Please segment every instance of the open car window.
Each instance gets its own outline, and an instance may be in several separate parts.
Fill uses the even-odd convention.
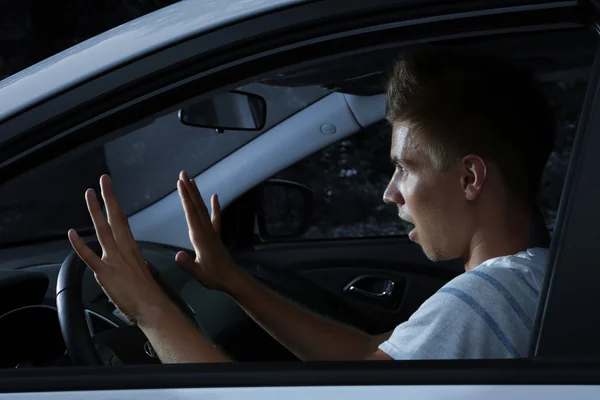
[[[300,235],[277,240],[293,241],[395,236],[407,235],[412,228],[411,224],[397,218],[397,207],[383,204],[382,195],[394,170],[389,161],[391,130],[389,123],[382,121],[360,131],[356,134],[336,142],[277,173],[273,178],[293,181],[309,187],[314,192],[314,207],[311,220],[305,232]],[[538,205],[550,234],[554,231],[558,207],[561,196],[584,98],[587,88],[592,59],[590,58],[573,67],[558,68],[552,72],[543,72],[536,75],[540,90],[549,104],[556,124],[556,140],[542,177],[538,195]],[[277,207],[278,201],[264,203]],[[277,230],[275,225],[268,230]],[[273,226],[279,222],[273,221]]]
[[[268,107],[266,124],[261,131],[229,131],[224,134],[213,129],[188,126],[181,123],[176,112],[156,119],[150,124],[99,146],[78,154],[61,157],[38,167],[0,186],[0,246],[44,239],[64,238],[68,229],[89,230],[92,226],[83,196],[88,187],[98,189],[100,176],[106,172],[111,176],[121,205],[126,214],[130,215],[148,206],[175,190],[179,172],[184,169],[192,176],[199,174],[217,162],[282,121],[326,95],[329,91],[315,86],[292,88],[267,85],[256,83],[243,86],[240,90],[260,95],[266,100]]]

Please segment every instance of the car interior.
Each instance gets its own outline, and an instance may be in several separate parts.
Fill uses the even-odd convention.
[[[205,199],[218,192],[223,212],[222,237],[239,266],[277,293],[313,311],[374,334],[386,333],[407,319],[433,293],[464,270],[459,260],[433,263],[405,236],[393,210],[380,211],[392,219],[392,230],[365,234],[306,233],[329,229],[317,222],[328,220],[333,208],[324,208],[324,190],[316,190],[330,175],[319,175],[319,167],[310,170],[306,165],[317,165],[328,148],[333,155],[340,146],[355,146],[357,157],[366,156],[359,145],[378,138],[387,144],[389,127],[384,120],[386,76],[394,60],[412,48],[399,43],[350,53],[332,54],[328,59],[301,64],[260,77],[236,89],[266,100],[256,108],[266,107],[267,124],[249,133],[220,127],[218,121],[198,122],[211,128],[201,131],[179,111],[157,116],[152,123],[136,128],[139,136],[159,125],[170,132],[159,140],[176,142],[191,134],[235,142],[221,157],[192,172]],[[96,186],[103,167],[89,166],[89,174],[79,180],[60,180],[65,169],[86,157],[107,157],[107,146],[99,150],[89,148],[40,166],[0,187],[0,193],[19,193],[10,207],[0,204],[0,220],[6,222],[0,232],[0,331],[7,346],[0,357],[1,368],[22,368],[82,365],[157,364],[161,362],[149,353],[143,333],[125,321],[72,250],[61,223],[44,236],[16,234],[9,229],[27,223],[26,232],[35,231],[40,223],[15,212],[30,213],[39,206],[17,188],[45,182],[54,186],[55,193],[47,202],[42,215],[48,222],[64,217],[56,212],[63,198],[75,192],[82,208],[84,187]],[[181,165],[171,160],[172,168],[121,181],[124,188],[147,186],[154,175],[172,188],[127,212],[133,234],[161,284],[185,315],[235,361],[298,361],[296,357],[265,332],[227,295],[206,289],[179,268],[173,261],[178,250],[191,250],[185,219],[175,185]],[[558,135],[540,190],[539,208],[531,235],[531,247],[549,247],[566,170],[596,46],[595,35],[586,29],[572,27],[553,31],[509,33],[441,41],[427,45],[492,55],[532,71],[555,113]],[[379,207],[385,185],[366,189],[350,184],[345,190],[363,191],[374,205],[366,207],[364,220]],[[277,117],[271,113],[283,96],[293,96],[298,91],[297,104]],[[362,164],[346,166],[332,160],[336,175],[354,168],[359,175]],[[357,207],[350,195],[335,207]],[[93,232],[80,225],[82,235],[93,242]],[[128,158],[125,167],[137,173],[136,161]],[[149,146],[136,139],[128,149]],[[165,152],[164,156],[176,161],[177,153]],[[379,168],[377,178],[390,171]],[[383,146],[377,157],[389,150]],[[227,88],[220,95],[232,92]]]

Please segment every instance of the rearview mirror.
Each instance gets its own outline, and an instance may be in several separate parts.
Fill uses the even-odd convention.
[[[180,121],[184,124],[190,126],[216,129],[220,132],[227,130],[235,130],[254,131],[263,129],[266,121],[266,101],[262,97],[255,94],[238,91],[231,91],[229,92],[221,93],[197,103],[182,108],[179,112]]]
[[[313,193],[311,189],[303,185],[290,181],[275,179],[271,179],[263,184],[258,191],[257,204],[257,221],[258,229],[261,239],[266,240],[288,239],[301,236],[306,232],[310,225],[313,209]]]

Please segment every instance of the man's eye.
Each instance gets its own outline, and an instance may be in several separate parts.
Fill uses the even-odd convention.
[[[404,175],[406,171],[405,168],[400,165],[396,165],[396,170],[403,175]]]

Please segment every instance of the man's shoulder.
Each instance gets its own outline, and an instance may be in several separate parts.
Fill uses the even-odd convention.
[[[489,260],[472,270],[464,273],[449,282],[425,302],[408,321],[398,326],[391,338],[379,348],[395,359],[424,358],[489,358],[520,357],[527,354],[533,321],[547,257],[547,250],[531,249],[521,253]]]
[[[485,319],[492,318],[501,325],[512,324],[514,320],[520,320],[529,331],[532,327],[533,319],[543,279],[547,257],[547,249],[531,249],[515,255],[500,257],[486,261],[472,270],[462,274],[445,285],[431,299],[435,302],[446,303],[444,309],[448,310],[449,303],[465,305]]]
[[[475,268],[458,276],[443,287],[440,292],[451,292],[455,289],[471,292],[478,292],[484,289],[488,298],[491,293],[502,294],[505,290],[516,291],[531,291],[537,296],[541,287],[546,267],[548,253],[548,249],[534,248],[517,254],[494,258],[486,261]],[[490,286],[497,290],[490,291]]]

